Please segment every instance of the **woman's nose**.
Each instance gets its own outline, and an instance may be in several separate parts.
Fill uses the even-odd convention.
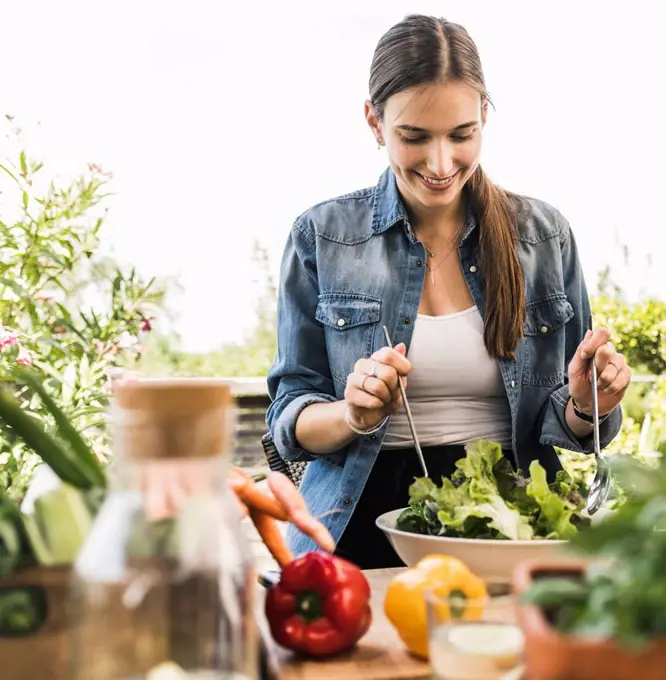
[[[447,141],[433,143],[428,160],[429,169],[435,178],[442,179],[448,177],[454,173],[453,154],[451,146]]]

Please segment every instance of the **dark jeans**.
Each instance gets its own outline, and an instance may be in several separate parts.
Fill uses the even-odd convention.
[[[335,554],[352,562],[362,569],[372,569],[404,566],[382,531],[375,526],[375,519],[385,512],[408,506],[409,488],[415,477],[422,477],[423,473],[415,449],[406,449],[380,451],[354,512],[337,545]],[[430,478],[439,486],[442,477],[450,477],[456,469],[455,462],[465,456],[465,447],[461,446],[441,446],[424,448],[423,453]]]

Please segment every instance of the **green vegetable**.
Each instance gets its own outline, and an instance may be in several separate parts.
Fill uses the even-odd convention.
[[[32,392],[39,395],[45,407],[53,418],[56,428],[54,432],[48,431],[42,422],[31,416],[8,388],[0,388],[0,420],[38,454],[63,483],[56,489],[48,492],[35,499],[33,512],[29,514],[22,513],[16,503],[0,492],[0,579],[20,565],[30,563],[46,566],[72,563],[92,526],[93,517],[100,504],[107,482],[106,474],[102,465],[84,439],[44,389],[36,373],[18,368],[15,377],[28,386]]]
[[[531,480],[526,480],[519,472],[515,472],[503,455],[500,444],[487,441],[477,441],[466,445],[466,456],[455,463],[457,468],[451,479],[443,478],[439,487],[429,478],[417,478],[411,486],[409,507],[398,517],[397,528],[410,532],[453,537],[527,540],[535,538],[568,539],[577,534],[579,526],[590,522],[580,514],[585,502],[565,471],[558,472],[555,480],[548,484],[544,468],[535,460],[530,467]]]
[[[610,638],[631,649],[636,649],[660,636],[666,635],[666,581],[663,574],[666,557],[666,458],[661,459],[657,468],[649,467],[630,456],[619,455],[610,460],[614,477],[627,496],[627,500],[612,514],[595,523],[587,530],[572,537],[571,545],[578,552],[593,558],[594,566],[587,569],[582,578],[575,579],[559,576],[539,578],[523,596],[524,601],[543,607],[553,624],[564,633],[583,637]]]
[[[0,636],[12,636],[25,635],[36,631],[45,621],[47,612],[46,605],[46,598],[43,590],[35,588],[0,588]]]
[[[62,484],[58,488],[43,495],[35,500],[35,520],[40,534],[48,551],[51,564],[68,564],[73,562],[91,528],[93,519],[84,499],[79,491],[68,485]]]

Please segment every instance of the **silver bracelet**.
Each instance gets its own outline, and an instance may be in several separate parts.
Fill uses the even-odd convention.
[[[355,434],[363,436],[368,435],[374,434],[384,427],[389,418],[388,414],[375,426],[367,430],[362,430],[358,428],[352,423],[349,408],[347,408],[345,412],[345,421],[348,426]]]

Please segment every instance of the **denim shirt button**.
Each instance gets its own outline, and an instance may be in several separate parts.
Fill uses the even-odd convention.
[[[423,262],[422,260],[418,260],[416,263],[417,268],[418,267],[422,267],[423,266]]]
[[[515,380],[512,380],[510,384],[512,388],[515,388],[516,384]]]
[[[471,267],[470,265],[469,271],[472,273],[476,273],[477,271],[477,267],[476,265],[472,265]]]
[[[548,328],[548,327],[544,325],[545,326],[541,326],[540,331],[543,334],[547,333],[549,329]]]
[[[411,323],[411,319],[407,317],[405,317],[403,322],[404,322],[405,325],[409,325]]]
[[[344,327],[346,324],[346,322],[344,318],[340,318],[337,322],[338,327]]]
[[[351,505],[352,503],[352,499],[349,497],[345,497],[343,500],[343,504],[347,506]]]

